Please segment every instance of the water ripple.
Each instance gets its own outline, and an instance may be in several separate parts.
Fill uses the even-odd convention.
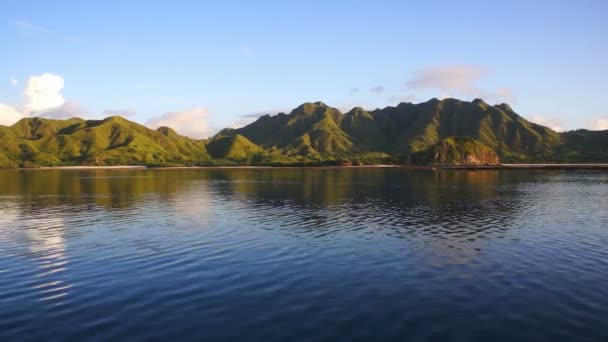
[[[132,170],[114,174],[111,170],[78,172],[20,173],[21,180],[0,188],[0,340],[169,340],[347,340],[450,340],[608,340],[605,319],[608,315],[608,175],[597,172],[448,172],[388,170],[307,170]]]

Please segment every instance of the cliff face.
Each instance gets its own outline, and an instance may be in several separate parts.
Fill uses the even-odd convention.
[[[465,137],[451,137],[445,139],[434,145],[422,151],[412,154],[412,161],[414,164],[435,165],[496,165],[500,164],[500,160],[497,154],[494,150],[474,139]]]

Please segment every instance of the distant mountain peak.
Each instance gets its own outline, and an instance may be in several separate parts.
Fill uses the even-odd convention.
[[[351,110],[344,114],[347,115],[352,115],[360,113],[365,113],[366,111],[366,110],[359,106],[355,106],[357,107],[353,107]]]
[[[504,111],[511,112],[513,112],[512,108],[506,103],[502,103],[496,106],[498,107],[498,108]]]
[[[321,101],[318,101],[314,102],[307,102],[303,103],[297,107],[296,106],[296,111],[297,109],[310,108],[316,108],[320,107],[325,108],[330,108],[328,105]]]
[[[101,121],[105,122],[120,121],[127,121],[126,119],[121,116],[117,115],[112,115],[114,116],[109,116],[101,120]]]

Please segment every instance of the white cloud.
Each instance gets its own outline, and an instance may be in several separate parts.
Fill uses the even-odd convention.
[[[150,120],[145,124],[152,129],[157,129],[158,127],[165,126],[172,128],[180,134],[193,138],[206,138],[210,136],[212,132],[212,127],[207,109],[203,108],[196,108],[188,110],[166,113],[156,118]]]
[[[407,82],[407,86],[412,89],[438,89],[447,93],[455,91],[463,94],[472,93],[476,93],[478,90],[474,83],[487,73],[485,69],[477,66],[455,65],[453,66],[438,66],[422,68],[414,71],[414,78]]]
[[[48,73],[32,76],[27,79],[23,92],[23,101],[21,104],[14,106],[0,103],[0,124],[7,125],[12,125],[20,119],[24,117],[38,116],[57,119],[81,116],[87,112],[81,106],[74,102],[66,101],[61,93],[64,85],[64,79],[60,76]],[[11,83],[17,84],[16,81]]]
[[[18,81],[15,77],[11,77],[10,81],[11,85],[16,86],[18,85]]]
[[[0,103],[0,125],[4,125],[6,126],[11,125],[15,123],[23,117],[24,116],[13,107]]]
[[[480,66],[470,65],[444,65],[421,68],[414,71],[414,77],[406,83],[408,90],[439,90],[441,98],[456,96],[473,97],[482,98],[489,101],[506,102],[514,102],[515,96],[511,90],[507,88],[503,88],[493,91],[484,90],[475,83],[487,76],[488,72],[486,68]]]
[[[61,92],[64,86],[64,79],[60,76],[48,73],[46,73],[41,75],[29,77],[26,84],[23,94],[25,102],[23,106],[24,110],[28,112],[38,112],[59,107],[65,102]]]
[[[531,121],[537,124],[548,127],[555,131],[559,132],[564,131],[563,124],[559,119],[546,117],[544,116],[536,115],[531,118]]]
[[[76,117],[81,117],[88,112],[81,106],[78,103],[70,101],[65,101],[61,106],[34,113],[36,117],[37,116],[54,119],[66,119]]]
[[[591,121],[591,129],[594,130],[608,130],[608,118],[600,118]]]

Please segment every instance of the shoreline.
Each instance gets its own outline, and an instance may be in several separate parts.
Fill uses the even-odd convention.
[[[419,166],[413,165],[397,165],[385,164],[369,165],[347,166],[255,166],[251,165],[237,166],[187,166],[165,167],[152,167],[136,165],[102,166],[61,166],[30,168],[8,168],[2,170],[20,170],[24,171],[35,170],[145,170],[149,169],[154,170],[202,170],[225,169],[259,170],[278,169],[313,169],[330,170],[353,169],[382,169],[387,168],[413,170],[463,170],[467,171],[486,170],[608,170],[608,164],[591,163],[561,164],[552,163],[534,164],[511,164],[489,165],[423,165]]]

